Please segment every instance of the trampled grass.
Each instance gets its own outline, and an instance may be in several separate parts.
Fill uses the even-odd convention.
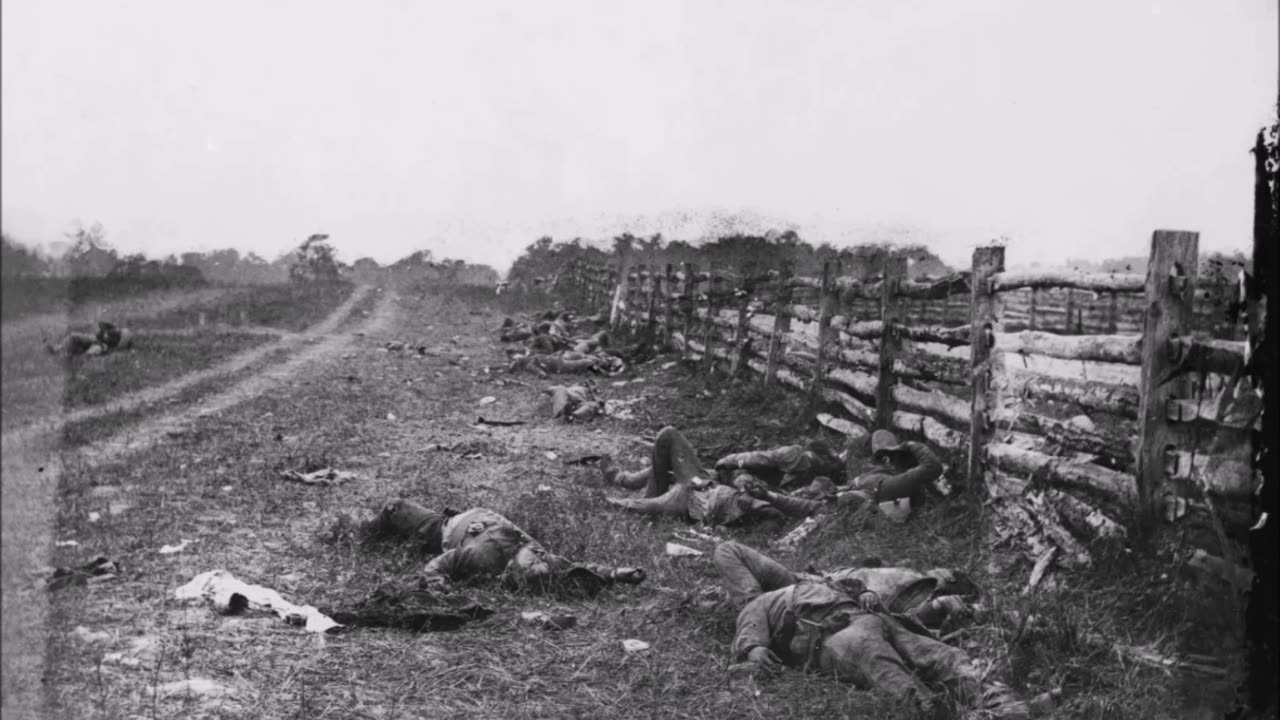
[[[561,718],[907,717],[874,695],[798,671],[748,679],[728,673],[735,614],[719,596],[708,558],[669,558],[662,548],[671,539],[709,551],[711,543],[683,538],[685,524],[621,514],[606,504],[598,469],[564,462],[605,451],[636,468],[648,454],[640,441],[668,423],[681,427],[707,460],[742,447],[795,441],[811,431],[798,423],[799,400],[791,395],[704,377],[664,357],[626,376],[599,381],[606,398],[645,397],[636,419],[564,425],[540,412],[542,380],[489,369],[506,365],[492,332],[501,320],[488,294],[409,296],[392,332],[359,339],[356,349],[221,415],[203,418],[187,433],[119,462],[92,468],[69,459],[63,470],[58,538],[80,544],[58,549],[60,564],[73,564],[103,553],[125,565],[123,578],[56,594],[47,678],[54,710],[74,717]],[[1117,643],[1196,651],[1224,647],[1230,626],[1222,593],[1183,576],[1175,559],[1141,551],[1102,553],[1098,571],[1062,577],[1024,598],[1027,567],[980,542],[985,520],[980,502],[961,498],[931,505],[902,527],[865,512],[836,516],[785,562],[794,567],[834,567],[859,557],[963,568],[983,585],[990,614],[954,638],[997,677],[1026,692],[1063,687],[1063,717],[1174,717],[1218,688],[1125,659],[1114,651]],[[201,571],[223,567],[242,579],[276,588],[293,601],[327,607],[361,597],[383,582],[411,577],[426,559],[415,547],[351,537],[318,539],[342,512],[371,512],[395,496],[458,509],[482,504],[503,512],[554,551],[584,560],[645,567],[650,577],[638,588],[616,588],[590,601],[531,595],[482,586],[461,588],[499,612],[454,632],[419,635],[390,630],[361,630],[322,639],[271,618],[217,616],[207,605],[176,602],[171,591]],[[330,489],[284,482],[278,470],[327,466],[356,471],[360,479]],[[455,346],[466,362],[381,349],[386,340],[409,335]],[[569,631],[545,631],[520,621],[524,609],[573,613],[580,623]],[[167,683],[192,678],[209,679],[230,690],[224,696],[161,692]],[[708,531],[764,548],[776,528]],[[521,427],[473,427],[477,415],[529,421]],[[631,637],[651,644],[645,652],[626,654],[620,643]],[[103,662],[113,651],[139,660],[137,667]],[[188,539],[186,550],[164,556],[159,548]],[[481,410],[476,402],[488,394],[498,399]],[[75,634],[79,625],[106,638]]]

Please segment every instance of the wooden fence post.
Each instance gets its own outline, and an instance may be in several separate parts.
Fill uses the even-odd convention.
[[[751,278],[744,277],[742,287],[736,290],[738,305],[738,314],[734,337],[734,350],[733,359],[730,369],[730,378],[737,378],[746,362],[749,343],[749,330],[748,326],[750,317],[749,308],[753,293],[753,282]]]
[[[709,277],[707,284],[707,304],[703,336],[704,352],[703,364],[705,372],[710,375],[714,369],[714,357],[712,351],[715,327],[714,319],[717,312],[717,296],[720,290],[720,279],[716,274],[714,270],[709,267],[708,271]]]
[[[611,306],[614,278],[611,269],[607,266],[600,266],[597,270],[596,277],[598,288],[599,297],[597,301],[597,307],[604,306],[603,309],[606,319],[610,317]]]
[[[776,373],[785,349],[784,345],[789,335],[791,327],[791,308],[792,290],[788,284],[791,276],[791,268],[789,262],[784,267],[777,281],[779,290],[776,295],[774,308],[775,320],[769,344],[768,358],[764,383],[767,386],[773,385],[776,379]]]
[[[1073,334],[1074,316],[1074,290],[1071,288],[1066,288],[1066,313],[1064,327],[1064,334]]]
[[[643,301],[645,297],[645,286],[647,271],[647,265],[642,263],[636,266],[633,279],[629,287],[630,293],[630,298],[627,304],[628,309],[629,325],[632,332],[636,332],[640,319],[644,317],[645,308]]]
[[[692,322],[696,304],[696,292],[697,282],[695,278],[698,266],[694,263],[683,262],[684,279],[682,283],[682,296],[680,304],[682,315],[682,336],[684,340],[684,351],[681,358],[688,359],[691,351],[689,344],[691,337]]]
[[[1028,313],[1027,329],[1033,331],[1037,329],[1036,319],[1037,311],[1037,304],[1039,289],[1034,287],[1030,289],[1030,297]]]
[[[644,333],[648,343],[652,344],[655,332],[656,322],[655,314],[656,310],[656,297],[658,293],[661,278],[654,265],[654,269],[650,271],[646,280],[647,284],[647,306],[646,319]]]
[[[894,373],[894,361],[901,349],[902,343],[899,330],[902,320],[903,302],[899,294],[900,285],[906,274],[906,257],[891,257],[886,260],[882,285],[881,316],[883,330],[880,340],[880,351],[875,410],[876,429],[888,429],[892,427],[892,419],[895,408],[893,390],[898,381]]]
[[[1177,363],[1169,349],[1171,341],[1191,326],[1198,261],[1198,232],[1156,230],[1153,235],[1145,289],[1146,308],[1142,342],[1142,365],[1138,419],[1139,423],[1138,446],[1133,450],[1137,461],[1137,479],[1139,503],[1137,517],[1144,530],[1149,532],[1158,513],[1157,503],[1161,501],[1165,478],[1165,452],[1175,439],[1167,416],[1169,401],[1187,397],[1190,391],[1190,376],[1167,377]]]
[[[675,290],[674,280],[675,276],[672,263],[666,264],[662,293],[664,311],[663,330],[663,347],[669,347],[671,342],[673,315],[673,309]]]
[[[972,398],[971,408],[969,462],[967,484],[968,489],[986,486],[986,447],[993,435],[996,412],[999,408],[998,388],[993,380],[1000,368],[999,354],[994,352],[995,337],[1000,325],[997,296],[992,290],[991,276],[1004,270],[1005,248],[1001,246],[989,246],[975,249],[972,262],[971,289],[971,319],[970,334]]]
[[[835,292],[835,280],[839,272],[839,264],[834,269],[830,260],[823,262],[819,300],[818,330],[818,344],[813,377],[810,384],[809,415],[814,416],[820,406],[822,390],[825,382],[827,359],[831,342],[831,319],[835,311],[837,296]]]

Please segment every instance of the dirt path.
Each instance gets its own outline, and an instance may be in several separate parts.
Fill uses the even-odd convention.
[[[6,433],[2,438],[3,462],[3,554],[0,573],[3,579],[3,714],[7,717],[38,717],[48,603],[44,591],[33,588],[33,576],[50,563],[56,496],[63,456],[58,429],[69,420],[91,418],[160,401],[205,380],[245,368],[282,347],[280,342],[239,355],[213,368],[191,374],[113,403],[64,415],[56,420]],[[219,412],[254,396],[297,373],[308,364],[342,350],[353,340],[353,334],[332,335],[371,288],[362,285],[326,319],[302,334],[285,336],[283,347],[300,346],[297,354],[203,401],[201,405],[148,420],[117,435],[79,450],[76,455],[91,462],[102,461],[149,446],[165,434],[203,415]],[[361,329],[366,333],[385,327],[394,316],[395,296],[389,292]]]
[[[236,355],[215,366],[187,374],[163,384],[148,388],[105,404],[93,406],[70,412],[60,412],[58,416],[10,431],[3,436],[5,444],[27,444],[36,435],[55,431],[67,424],[126,411],[146,405],[158,403],[175,396],[183,390],[213,378],[238,372],[278,351],[300,345],[312,339],[332,333],[351,311],[372,289],[368,286],[360,286],[353,291],[351,296],[322,321],[302,333],[282,335],[280,342],[266,344]]]
[[[204,399],[199,406],[153,418],[126,430],[104,441],[92,444],[80,449],[77,453],[95,463],[104,463],[130,452],[142,451],[150,447],[168,433],[179,431],[198,418],[222,412],[238,404],[261,394],[282,382],[296,376],[305,366],[336,354],[352,343],[355,335],[349,333],[340,335],[329,335],[302,350],[286,361],[269,367],[223,392]],[[390,293],[384,296],[370,318],[359,331],[366,334],[378,332],[392,324],[395,312],[395,296]],[[329,325],[332,315],[324,324]]]

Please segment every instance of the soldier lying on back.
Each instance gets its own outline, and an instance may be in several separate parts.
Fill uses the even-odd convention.
[[[592,594],[614,583],[638,584],[646,578],[641,568],[611,568],[591,563],[576,563],[547,551],[541,544],[505,517],[487,508],[475,508],[451,515],[433,511],[409,500],[397,500],[386,504],[375,525],[390,534],[420,539],[429,553],[440,553],[423,568],[422,577],[430,586],[447,587],[450,582],[479,578],[497,578],[505,585],[515,588],[544,589],[565,586]]]
[[[900,442],[890,431],[878,430],[871,436],[872,468],[853,478],[847,486],[837,486],[827,477],[816,478],[807,488],[788,494],[779,492],[759,478],[749,477],[738,483],[750,495],[793,517],[805,517],[827,511],[836,507],[857,507],[869,503],[881,503],[906,499],[917,504],[927,486],[941,477],[944,465],[926,444],[914,441]]]
[[[118,349],[131,349],[133,344],[132,335],[128,330],[120,329],[108,322],[98,322],[98,331],[94,334],[71,332],[56,344],[50,344],[46,341],[46,348],[50,353],[70,357],[82,355],[103,355]]]
[[[636,472],[625,472],[616,467],[607,455],[600,460],[605,483],[631,489],[644,488],[644,498],[608,498],[609,503],[645,514],[667,515],[690,519],[709,525],[727,524],[749,517],[781,517],[781,512],[773,508],[769,502],[753,497],[744,490],[744,482],[755,476],[739,475],[734,484],[723,484],[704,471],[694,449],[678,430],[669,426],[659,432],[653,447],[650,467]],[[841,470],[841,459],[824,443],[814,441],[805,446],[784,446],[767,451],[732,454],[717,464],[717,469],[748,467],[781,485],[807,482],[811,477]]]
[[[927,713],[938,706],[937,690],[943,690],[967,710],[980,708],[997,718],[1030,718],[1051,701],[1048,693],[1029,704],[1017,699],[1005,685],[988,682],[965,652],[935,639],[926,625],[945,619],[953,605],[962,609],[963,602],[942,603],[953,595],[937,595],[944,581],[958,588],[977,590],[959,573],[935,570],[926,575],[901,568],[852,568],[819,575],[794,573],[763,555],[735,542],[718,545],[713,557],[727,590],[740,607],[733,646],[735,660],[751,670],[777,665],[818,672],[863,688],[878,691]]]

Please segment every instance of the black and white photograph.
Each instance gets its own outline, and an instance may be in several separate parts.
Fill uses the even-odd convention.
[[[1276,720],[1280,711],[1277,485],[1280,481],[1280,331],[1266,305],[1280,290],[1280,0],[539,0],[225,0],[4,0],[0,5],[0,373],[3,717],[107,720],[533,720],[537,719]]]

